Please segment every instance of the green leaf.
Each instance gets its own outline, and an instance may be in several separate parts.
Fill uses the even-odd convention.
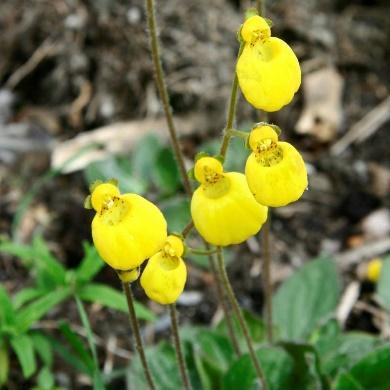
[[[243,309],[242,312],[250,334],[251,338],[255,345],[259,345],[264,341],[265,333],[265,326],[261,318],[253,313],[252,313],[247,310]],[[241,351],[247,351],[247,344],[245,338],[242,333],[237,317],[231,313],[231,317],[233,321],[233,329],[238,341]],[[217,326],[218,332],[228,337],[229,337],[226,320],[225,317]]]
[[[31,339],[35,350],[44,364],[48,367],[52,367],[51,366],[53,362],[53,348],[51,344],[50,340],[46,335],[42,333],[35,332],[30,335]]]
[[[54,287],[64,285],[65,281],[66,270],[64,266],[52,255],[47,245],[43,239],[39,236],[35,236],[33,242],[34,254],[33,261],[37,268],[37,272],[47,278],[49,282],[52,282]],[[52,286],[48,286],[49,289]]]
[[[85,346],[83,341],[70,327],[66,322],[62,322],[59,327],[62,334],[65,338],[68,344],[71,348],[73,353],[70,355],[68,349],[59,348],[59,344],[54,344],[55,348],[67,362],[73,365],[78,369],[88,374],[92,378],[94,374],[94,362],[92,357]]]
[[[329,259],[317,259],[306,264],[293,275],[285,282],[281,286],[274,297],[273,312],[274,322],[278,329],[281,338],[293,339],[297,341],[306,339],[320,321],[329,317],[336,308],[338,301],[340,288],[335,263]]]
[[[278,344],[290,355],[294,362],[294,384],[297,388],[308,389],[330,389],[330,385],[326,377],[323,375],[319,357],[316,350],[312,345],[304,343],[288,342],[282,342]]]
[[[40,371],[37,380],[37,382],[39,390],[49,390],[53,389],[55,383],[53,374],[52,373],[49,367],[45,366]]]
[[[101,284],[96,283],[92,283],[84,286],[78,290],[78,295],[81,299],[86,301],[95,302],[110,308],[124,312],[128,312],[128,308],[124,294],[108,286]],[[135,310],[138,318],[143,320],[152,321],[156,319],[155,315],[148,309],[143,305],[135,301]]]
[[[223,375],[233,362],[234,358],[234,353],[230,342],[227,337],[217,332],[195,327],[187,327],[180,330],[181,337],[184,342],[191,344],[196,367],[202,383],[203,387],[212,389],[221,387],[221,384]]]
[[[93,279],[96,274],[103,268],[105,263],[103,262],[94,246],[86,242],[83,243],[84,253],[84,257],[82,261],[78,267],[75,272],[76,278],[79,282],[85,283]]]
[[[9,354],[8,347],[6,343],[0,340],[0,387],[1,389],[2,385],[6,384],[8,380],[9,370]]]
[[[13,303],[15,308],[17,309],[21,307],[32,300],[37,298],[45,294],[45,292],[39,289],[33,288],[24,288],[24,289],[15,294],[13,298]]]
[[[384,309],[390,313],[390,257],[386,257],[383,261],[381,272],[377,287],[377,291],[378,299]]]
[[[31,338],[25,334],[11,338],[10,343],[17,357],[22,368],[24,378],[29,378],[36,370],[36,362],[34,353],[33,344]]]
[[[25,245],[20,244],[12,241],[4,241],[0,243],[0,252],[8,254],[16,257],[22,260],[23,264],[28,266],[31,262],[34,255],[34,251],[33,247]]]
[[[182,383],[179,374],[174,348],[168,342],[163,342],[156,346],[151,348],[147,348],[145,352],[156,387],[156,390],[176,390],[182,388]],[[138,355],[135,356],[127,373],[126,380],[128,384],[128,388],[137,389],[144,389],[148,388],[140,360]]]
[[[334,389],[343,390],[365,390],[350,374],[346,373],[343,373],[337,378]]]
[[[140,179],[137,178],[132,175],[132,169],[130,161],[126,157],[113,156],[104,160],[94,162],[88,165],[84,171],[84,175],[87,183],[92,183],[97,180],[101,180],[102,182],[106,182],[114,177],[118,180],[121,191],[125,193],[129,192],[133,193],[144,194],[147,188],[146,183]]]
[[[154,134],[150,134],[145,136],[138,142],[131,155],[131,162],[133,169],[133,175],[139,179],[143,179],[148,183],[152,182],[153,178],[153,173],[152,173],[155,168],[157,157],[159,153],[162,148],[161,144],[159,140]]]
[[[363,389],[378,390],[386,390],[390,388],[390,377],[389,373],[390,367],[390,347],[388,346],[376,350],[367,355],[352,367],[347,374],[349,374],[348,378],[342,375],[338,378],[334,387],[335,390]]]
[[[292,382],[292,377],[294,366],[293,359],[281,348],[274,347],[272,348],[261,348],[255,352],[260,362],[263,370],[270,390],[276,390],[295,389]],[[237,360],[230,368],[224,377],[222,390],[252,390],[258,388],[259,384],[252,362],[247,353]]]
[[[170,148],[164,148],[157,154],[156,162],[153,168],[153,180],[157,188],[165,195],[169,195],[174,194],[181,185],[180,175],[176,161]]]
[[[71,292],[70,288],[61,288],[53,291],[49,294],[42,297],[34,301],[19,311],[17,315],[17,323],[19,331],[22,332],[26,331],[33,323],[37,321],[51,310],[52,308],[60,303],[70,296]]]
[[[191,217],[190,212],[190,206],[189,202],[187,198],[180,196],[170,198],[160,203],[160,207],[167,221],[168,225],[168,230],[171,232],[181,232],[188,223]]]
[[[0,329],[4,332],[8,332],[8,331],[12,332],[16,324],[16,317],[15,312],[10,299],[5,289],[0,284]]]
[[[94,389],[97,390],[104,389],[105,387],[103,383],[102,375],[100,371],[95,342],[95,340],[87,314],[81,301],[77,296],[76,298],[76,302],[79,313],[84,329],[86,332],[90,350],[92,354],[94,365],[94,373],[93,377]]]

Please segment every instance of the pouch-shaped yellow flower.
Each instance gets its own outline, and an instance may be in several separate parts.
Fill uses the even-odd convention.
[[[262,125],[253,129],[249,137],[249,142],[252,152],[246,161],[245,174],[249,187],[257,201],[261,204],[268,206],[277,207],[284,206],[299,199],[308,185],[306,168],[303,160],[300,154],[291,144],[284,142],[279,142],[277,134],[273,128],[265,125]]]
[[[186,266],[182,258],[184,247],[181,239],[171,235],[167,239],[165,244],[161,250],[150,258],[141,276],[141,284],[147,296],[152,300],[162,304],[170,304],[175,302],[183,291],[187,276],[187,271]]]
[[[120,194],[119,190],[114,184],[104,183],[96,186],[93,190],[91,196],[91,202],[96,214],[92,222],[92,235],[95,246],[102,259],[115,269],[124,271],[131,270],[139,266],[144,260],[160,250],[167,236],[167,224],[163,215],[155,205],[139,195],[133,194]]]
[[[191,202],[191,212],[193,221],[196,228],[202,237],[208,242],[214,245],[224,246],[241,243],[259,231],[262,225],[266,221],[267,215],[267,208],[257,203],[249,189],[244,174],[233,172],[224,173],[222,165],[217,159],[210,157],[202,157],[196,162],[194,170],[196,179],[201,183],[194,193]]]
[[[241,30],[241,36],[245,43],[243,51],[238,60],[236,68],[236,72],[241,90],[246,100],[256,108],[271,112],[279,110],[290,102],[301,84],[301,73],[299,63],[293,51],[286,42],[276,37],[271,37],[270,29],[266,21],[258,15],[254,15],[246,20]]]

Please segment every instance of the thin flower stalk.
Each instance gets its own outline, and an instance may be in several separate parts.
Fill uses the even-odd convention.
[[[181,344],[179,333],[179,327],[177,317],[177,312],[175,304],[169,304],[169,308],[171,323],[172,334],[174,342],[176,353],[177,360],[179,365],[179,369],[184,389],[187,390],[191,390],[191,386],[186,366]]]
[[[249,355],[253,364],[256,374],[261,383],[264,390],[268,390],[268,386],[260,363],[257,357],[253,346],[253,342],[250,335],[248,328],[233,290],[228,277],[225,266],[222,250],[219,246],[219,250],[217,253],[219,272],[226,292],[232,305],[234,311],[247,344]]]
[[[155,4],[154,0],[145,0],[146,11],[150,42],[150,46],[152,55],[155,72],[155,78],[157,87],[162,101],[171,141],[175,156],[178,163],[180,173],[184,187],[188,197],[192,197],[192,189],[190,181],[185,168],[184,159],[179,143],[176,129],[169,100],[169,96],[165,80],[165,77],[161,62],[160,47],[157,32],[157,25],[155,13]],[[230,123],[229,127],[233,127],[233,122],[237,95],[238,83],[237,77],[235,77],[232,90],[232,95],[230,99],[228,124]],[[229,318],[229,312],[224,304],[222,304],[226,321],[231,325],[231,318]],[[185,228],[183,232],[184,237],[188,235],[193,226],[192,220]],[[233,338],[231,339],[233,346],[238,345],[237,340],[232,332]],[[230,136],[225,132],[227,139],[226,147],[229,145]],[[210,254],[209,259],[210,265],[213,261],[212,256]],[[216,273],[215,278],[217,284],[219,283],[219,279]],[[222,291],[221,286],[217,286],[217,290]],[[221,303],[224,298],[221,295]]]
[[[128,308],[131,328],[135,341],[136,348],[140,357],[141,362],[143,369],[147,382],[149,390],[154,390],[155,387],[152,375],[146,358],[142,340],[141,336],[138,322],[135,311],[134,304],[134,300],[130,284],[131,283],[122,283],[125,294],[127,301]]]

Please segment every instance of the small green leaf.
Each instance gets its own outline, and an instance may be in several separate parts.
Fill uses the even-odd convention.
[[[3,332],[10,330],[15,327],[16,323],[16,315],[11,301],[5,289],[0,285],[0,326]]]
[[[88,195],[85,199],[83,205],[85,209],[93,209],[92,203],[91,200],[91,195]]]
[[[55,383],[53,374],[52,373],[49,367],[45,366],[40,371],[37,379],[37,383],[39,388],[39,390],[49,390],[53,389]]]
[[[317,259],[306,264],[294,274],[285,282],[281,286],[274,297],[273,312],[274,322],[278,329],[281,337],[294,340],[305,340],[310,334],[318,323],[331,315],[337,306],[340,290],[338,277],[335,265],[333,261],[329,259]]]
[[[82,287],[78,292],[78,296],[83,300],[98,303],[107,307],[124,312],[128,311],[126,300],[124,294],[108,286],[101,284],[96,283],[92,283]],[[144,320],[151,321],[155,320],[155,316],[152,312],[139,302],[135,302],[135,310],[138,318]]]
[[[294,389],[292,379],[294,363],[291,357],[281,348],[274,347],[272,348],[261,348],[255,352],[261,364],[269,388],[273,390],[277,390]],[[251,390],[259,388],[259,383],[251,360],[248,354],[245,354],[234,363],[227,372],[224,378],[222,390]]]
[[[388,257],[383,260],[383,263],[380,276],[377,287],[377,291],[378,299],[382,306],[390,313],[390,257]]]
[[[87,242],[83,243],[84,252],[84,256],[80,264],[76,270],[75,273],[77,281],[83,283],[88,282],[93,279],[96,274],[103,268],[105,263],[103,261],[100,257],[95,247]]]
[[[46,243],[39,235],[35,236],[33,241],[34,255],[33,260],[36,267],[38,273],[48,281],[52,285],[48,285],[47,288],[52,288],[58,286],[65,285],[65,280],[66,270],[64,266],[52,255]]]
[[[11,241],[4,241],[0,243],[0,252],[8,254],[14,256],[18,258],[22,261],[25,266],[29,266],[31,263],[32,259],[34,256],[34,249],[32,246],[24,245]]]
[[[34,353],[33,344],[30,337],[24,334],[11,338],[10,342],[13,349],[18,358],[20,364],[22,368],[24,378],[29,378],[36,370],[36,362]]]
[[[51,366],[53,362],[53,349],[50,340],[46,335],[42,333],[35,332],[30,335],[35,350],[38,355],[42,361],[45,365],[46,366],[51,367]]]
[[[390,388],[390,377],[389,373],[390,365],[390,347],[388,346],[376,350],[368,354],[351,368],[348,373],[350,377],[346,377],[342,375],[338,378],[334,387],[335,390],[363,389],[378,390],[386,390]]]
[[[56,349],[67,362],[75,366],[79,370],[88,374],[92,378],[94,374],[94,362],[92,357],[85,346],[83,341],[70,327],[66,322],[62,322],[59,327],[62,334],[65,338],[68,344],[72,348],[72,353],[69,353],[69,350],[60,346],[59,344],[55,343],[53,344]]]
[[[81,301],[77,296],[76,298],[76,302],[80,318],[82,322],[84,328],[86,332],[90,350],[92,354],[94,365],[94,372],[93,376],[94,388],[96,390],[100,390],[105,388],[103,382],[102,375],[99,368],[99,364],[97,354],[95,340],[87,314]]]
[[[31,288],[24,288],[24,289],[15,294],[13,298],[13,303],[16,310],[32,300],[37,298],[45,294],[45,291],[39,290],[41,289]]]
[[[70,296],[71,290],[68,288],[61,288],[53,291],[49,294],[42,297],[34,301],[19,311],[16,318],[17,323],[19,331],[22,332],[28,330],[31,325],[37,321],[51,310],[52,308],[60,303]]]

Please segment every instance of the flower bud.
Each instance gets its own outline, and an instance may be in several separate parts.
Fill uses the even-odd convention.
[[[249,189],[244,174],[233,172],[224,172],[221,164],[217,159],[209,157],[205,157],[198,160],[195,165],[195,176],[201,184],[194,193],[191,202],[191,212],[194,224],[201,236],[208,242],[214,245],[224,246],[241,243],[259,231],[262,225],[266,221],[267,215],[267,208],[257,203]]]

